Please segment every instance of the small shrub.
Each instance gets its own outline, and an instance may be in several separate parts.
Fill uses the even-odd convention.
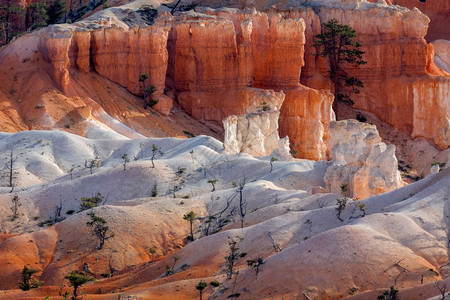
[[[158,195],[157,182],[155,182],[151,191],[151,195],[152,197],[156,197]]]
[[[356,114],[356,120],[360,122],[366,122],[367,120],[367,119],[364,115],[359,112]]]
[[[389,290],[382,291],[384,292],[376,298],[379,300],[398,300],[399,298],[398,289],[394,289],[396,288],[393,286],[391,286]]]
[[[68,215],[72,215],[75,211],[73,210],[69,210],[65,213]]]
[[[214,287],[218,287],[220,284],[220,282],[216,280],[213,281],[212,282],[211,280],[210,285]]]
[[[343,196],[347,196],[346,195],[348,191],[348,184],[344,183],[342,183],[340,187],[341,189],[341,193]]]
[[[349,295],[353,295],[357,292],[358,288],[357,287],[353,287],[349,289]]]
[[[445,166],[447,164],[442,162],[436,161],[432,163],[431,162],[431,166],[433,166],[438,165],[440,169],[443,169]]]
[[[166,269],[165,272],[166,276],[168,276],[174,273],[174,269],[169,265],[166,265],[165,268]]]

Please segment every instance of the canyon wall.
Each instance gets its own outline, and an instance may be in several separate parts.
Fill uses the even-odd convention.
[[[137,13],[126,11],[114,18],[108,17],[93,22],[89,20],[70,25],[54,25],[40,32],[40,50],[51,67],[54,81],[63,92],[70,84],[70,69],[75,68],[83,72],[95,71],[103,77],[121,85],[134,94],[140,95],[143,91],[139,81],[139,74],[146,72],[150,75],[147,83],[156,86],[155,96],[160,102],[153,108],[168,116],[173,101],[164,94],[175,95],[182,107],[195,118],[222,132],[222,120],[231,115],[246,114],[263,110],[281,110],[281,134],[289,136],[300,156],[311,159],[327,159],[329,154],[327,146],[328,124],[334,117],[331,107],[332,96],[329,92],[315,90],[299,85],[301,69],[304,64],[305,22],[300,18],[287,18],[277,13],[262,13],[255,10],[218,10],[204,9],[199,12],[188,12],[174,18],[163,13],[150,27]],[[130,27],[122,22],[126,18],[134,18]],[[285,96],[280,91],[285,91],[287,105],[280,106]]]
[[[312,54],[317,51],[313,46],[314,36],[321,31],[321,23],[333,18],[356,29],[368,63],[356,69],[348,67],[350,75],[355,75],[365,83],[365,87],[355,99],[355,108],[372,112],[396,129],[407,132],[413,137],[426,137],[443,150],[450,145],[449,115],[450,77],[434,65],[432,47],[424,41],[429,19],[417,10],[363,1],[338,1],[306,0],[292,9],[286,9],[287,2],[280,1],[275,8],[261,6],[266,12],[249,9],[224,8],[220,9],[202,8],[173,16],[160,10],[156,19],[150,21],[136,10],[128,9],[107,10],[84,21],[69,25],[54,25],[35,33],[40,36],[39,50],[51,67],[52,78],[61,91],[69,91],[71,70],[76,69],[83,73],[95,72],[137,95],[142,95],[143,89],[139,81],[139,74],[147,72],[150,76],[146,83],[156,86],[155,98],[160,101],[154,108],[163,114],[169,115],[173,97],[192,116],[219,132],[223,132],[222,121],[226,116],[253,113],[265,108],[281,111],[279,129],[282,136],[288,135],[300,157],[312,159],[328,159],[330,155],[328,124],[335,118],[331,108],[333,95],[325,90],[330,89],[327,61]],[[278,94],[282,90],[285,96],[284,104]],[[230,6],[241,6],[245,4],[238,1]]]

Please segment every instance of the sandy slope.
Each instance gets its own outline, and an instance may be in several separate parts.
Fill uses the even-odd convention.
[[[30,131],[0,136],[0,151],[5,154],[14,145],[17,188],[10,194],[10,188],[4,187],[0,196],[1,224],[2,232],[18,236],[4,235],[0,244],[0,289],[8,289],[0,297],[6,299],[27,297],[57,296],[65,274],[75,269],[82,270],[84,262],[99,281],[82,286],[82,290],[92,295],[91,299],[114,299],[114,292],[146,299],[193,299],[199,297],[195,286],[201,278],[220,280],[221,284],[218,288],[207,287],[205,294],[215,299],[227,298],[233,291],[240,293],[242,299],[297,299],[305,294],[314,299],[345,297],[354,286],[358,293],[369,290],[387,288],[393,284],[401,289],[435,281],[447,276],[448,247],[448,198],[450,194],[450,169],[446,170],[398,190],[364,200],[368,215],[363,218],[352,199],[342,214],[343,223],[336,218],[336,194],[311,194],[310,189],[322,185],[327,163],[302,160],[274,162],[274,171],[270,173],[269,157],[259,159],[246,155],[221,155],[222,144],[213,138],[202,136],[185,140],[173,138],[155,139],[89,139],[57,131]],[[89,219],[85,211],[68,216],[67,211],[79,209],[81,197],[92,196],[99,192],[107,198],[106,204],[94,209],[95,213],[105,219],[116,236],[106,241],[104,249],[96,250],[97,241],[85,224]],[[247,256],[237,261],[239,275],[235,285],[224,276],[224,258],[229,250],[228,237],[244,237],[239,247]],[[15,291],[23,265],[29,265],[41,271],[37,274],[46,286],[29,292]],[[246,180],[243,194],[247,204],[244,228],[240,229],[239,196],[232,184],[242,182]],[[39,227],[39,222],[52,218],[60,200],[63,205],[62,214],[64,220],[50,227]],[[192,209],[200,219],[194,221],[195,242],[188,242],[189,224],[181,217]],[[210,232],[216,229],[218,220],[227,220],[220,232],[205,236],[206,216],[215,215]],[[22,201],[18,218],[12,221],[10,208],[13,194],[17,194]],[[257,278],[254,271],[246,266],[246,259],[265,258]],[[100,168],[84,169],[84,161],[97,157],[103,161]],[[155,159],[155,168],[151,168],[152,145],[161,148]],[[117,270],[112,278],[104,279],[99,274],[110,272],[110,264]],[[124,170],[121,157],[125,152],[131,159]],[[165,276],[166,265],[174,265],[174,274]],[[158,197],[151,197],[151,188],[157,181]],[[218,179],[214,193],[207,180]],[[277,253],[269,232],[282,251]],[[176,184],[179,188],[173,197],[172,189]],[[71,178],[67,171],[76,166]],[[226,202],[232,199],[228,208]]]

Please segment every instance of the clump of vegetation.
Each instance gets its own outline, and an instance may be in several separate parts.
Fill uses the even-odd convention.
[[[439,166],[440,171],[441,170],[445,168],[446,164],[447,163],[436,161],[432,163],[431,164],[432,167],[436,165]]]
[[[166,265],[165,270],[166,268],[166,273],[165,271],[166,276],[168,276],[174,273],[175,271],[175,265],[176,263],[179,259],[179,257],[177,256],[172,257],[174,258],[174,262],[173,262],[172,266],[168,265]]]
[[[348,196],[349,188],[347,183],[342,183],[340,187],[341,191],[341,194],[344,196]]]
[[[213,281],[212,282],[211,280],[210,285],[214,287],[218,287],[220,284],[220,282],[216,280]]]
[[[38,271],[32,268],[27,268],[29,267],[25,266],[24,267],[21,274],[22,276],[22,281],[19,286],[21,290],[26,291],[36,288],[40,287],[43,283],[39,281],[33,278],[32,279],[33,274],[37,273]]]
[[[270,105],[266,102],[264,100],[261,104],[260,108],[257,110],[262,111],[270,111],[271,109]]]
[[[90,197],[82,197],[81,199],[80,212],[82,211],[96,207],[100,205],[104,199],[104,197],[98,191],[97,195]]]
[[[363,203],[357,203],[354,208],[353,207],[351,219],[362,217],[365,217],[367,213],[367,208],[365,204]],[[357,209],[359,210],[359,215],[353,216]]]
[[[398,300],[399,298],[399,292],[397,288],[396,290],[394,286],[391,286],[389,290],[382,291],[384,292],[376,298],[379,300]]]
[[[259,272],[259,268],[265,263],[263,259],[264,258],[259,257],[258,258],[250,260],[247,260],[247,265],[255,270],[256,274],[256,279]]]
[[[297,149],[298,146],[294,144],[293,144],[291,145],[290,146],[290,151],[289,151],[292,156],[296,156],[298,153],[298,149],[297,151],[298,147]]]
[[[359,112],[356,114],[356,120],[360,122],[366,122],[367,120],[367,119],[364,115]]]

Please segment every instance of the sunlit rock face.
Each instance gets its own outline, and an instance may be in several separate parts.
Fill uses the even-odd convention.
[[[280,140],[278,132],[278,120],[280,115],[279,111],[265,111],[237,116],[233,115],[226,118],[223,121],[225,133],[224,144],[225,153],[246,153],[255,156],[266,156],[270,155],[274,152],[284,159],[289,159],[289,140],[282,139]]]
[[[403,185],[398,168],[397,158],[395,156],[395,145],[386,146],[382,141],[375,126],[353,120],[343,120],[345,121],[331,122],[330,127],[333,160],[325,175],[324,180],[328,189],[333,193],[355,198],[364,199],[374,195],[386,192],[391,191]]]

